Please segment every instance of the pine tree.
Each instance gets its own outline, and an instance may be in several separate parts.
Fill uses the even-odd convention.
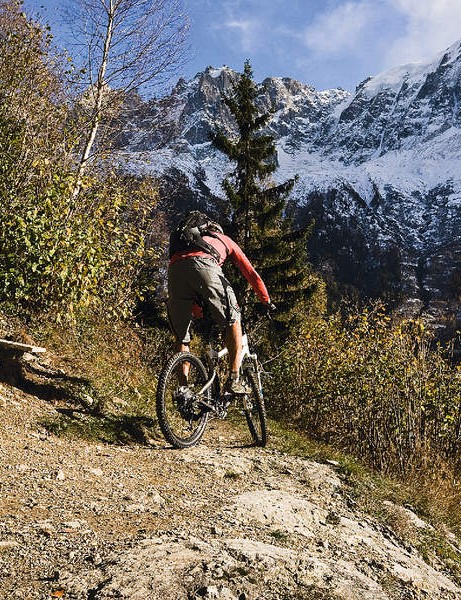
[[[273,111],[261,112],[257,105],[258,87],[254,81],[250,62],[246,60],[243,72],[229,94],[223,98],[237,124],[238,138],[232,139],[219,129],[212,134],[212,140],[216,148],[223,152],[235,165],[235,169],[222,183],[228,201],[231,224],[231,234],[241,246],[264,280],[278,309],[276,318],[281,329],[285,329],[309,302],[313,302],[313,292],[321,289],[322,293],[315,295],[317,302],[323,299],[323,284],[318,276],[314,274],[308,263],[306,244],[309,229],[296,229],[291,218],[287,214],[287,200],[297,178],[293,178],[279,185],[273,183],[271,176],[277,169],[277,153],[273,136],[262,133],[262,129],[268,124],[273,115]],[[236,285],[242,299],[243,286],[240,279]],[[249,307],[249,313],[253,312],[254,307]],[[245,302],[248,312],[248,298]]]

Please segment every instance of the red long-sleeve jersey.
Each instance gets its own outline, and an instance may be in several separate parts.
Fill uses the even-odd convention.
[[[219,252],[220,259],[218,263],[221,267],[227,258],[237,267],[245,278],[250,284],[262,303],[270,303],[270,297],[266,287],[263,281],[242,250],[232,239],[224,234],[217,233],[212,236],[204,235],[203,239]],[[190,257],[209,257],[210,255],[201,250],[191,249],[176,252],[170,259],[170,265],[182,259]]]

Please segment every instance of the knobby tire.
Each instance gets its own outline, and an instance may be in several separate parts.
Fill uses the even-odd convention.
[[[207,370],[199,358],[190,353],[182,352],[171,357],[163,369],[158,380],[156,399],[156,412],[160,428],[166,440],[176,448],[182,449],[191,447],[198,443],[203,435],[208,421],[208,411],[204,409],[198,411],[194,416],[194,422],[190,423],[183,418],[173,399],[173,391],[179,387],[178,378],[178,373],[184,363],[189,363],[190,369],[188,386],[196,392],[208,381],[208,374]],[[206,399],[210,400],[210,390],[206,395]]]
[[[261,389],[260,389],[257,376],[253,369],[249,368],[244,370],[244,377],[251,388],[251,392],[250,401],[252,405],[251,409],[244,408],[245,417],[253,440],[256,446],[263,447],[267,445],[267,419],[264,401]]]

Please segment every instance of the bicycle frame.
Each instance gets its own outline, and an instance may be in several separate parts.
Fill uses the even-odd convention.
[[[226,346],[220,350],[216,350],[210,341],[207,353],[209,364],[212,369],[211,377],[197,394],[199,396],[209,389],[213,384],[217,376],[217,371],[216,369],[217,365],[221,359],[228,355],[228,350]],[[249,348],[248,335],[243,333],[242,340],[242,347],[241,364],[243,365],[246,359],[252,362],[256,373],[260,390],[262,390],[259,365],[256,353],[251,353]]]

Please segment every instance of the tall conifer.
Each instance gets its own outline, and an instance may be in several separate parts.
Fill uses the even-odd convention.
[[[239,135],[232,139],[219,129],[212,134],[213,144],[235,164],[235,170],[223,181],[223,187],[230,205],[231,233],[253,263],[268,287],[271,295],[278,308],[276,319],[281,329],[302,313],[303,306],[312,301],[313,292],[323,287],[320,278],[313,273],[307,261],[306,239],[309,231],[294,228],[293,222],[286,213],[288,197],[296,181],[296,177],[276,186],[270,178],[277,168],[277,153],[273,136],[262,133],[262,129],[268,124],[274,111],[262,112],[257,105],[258,88],[254,81],[250,62],[246,60],[243,72],[229,94],[224,95],[223,99],[235,119]],[[245,293],[240,280],[236,284],[241,298]],[[318,300],[324,294],[315,294]],[[249,306],[249,313],[254,309]],[[248,298],[246,304],[248,311]]]

